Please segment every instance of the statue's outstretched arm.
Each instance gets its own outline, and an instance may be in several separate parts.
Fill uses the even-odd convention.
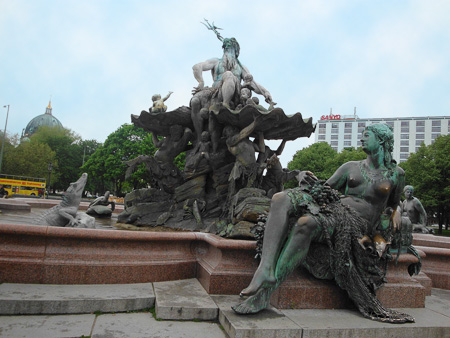
[[[256,117],[252,123],[240,131],[240,133],[229,138],[226,142],[228,146],[234,146],[246,138],[250,136],[250,135],[254,130],[257,125],[258,122],[262,119],[261,115],[260,115]]]
[[[204,85],[203,74],[202,76],[203,71],[206,71],[211,70],[218,64],[219,60],[218,58],[214,58],[203,62],[195,64],[192,68],[193,68],[193,73],[195,78],[198,82],[199,84],[197,88],[199,89],[203,89]]]
[[[165,101],[170,97],[173,92],[169,91],[168,95],[166,95],[163,99],[163,101]]]
[[[264,87],[255,81],[253,79],[251,82],[251,89],[256,93],[260,95],[264,96],[266,102],[268,103],[272,103],[272,97],[269,91]],[[245,66],[241,65],[243,69],[242,76],[243,79],[247,74],[250,74],[249,70]]]
[[[277,149],[276,154],[278,156],[280,156],[282,153],[285,147],[286,143],[289,140],[283,139],[281,143]]]

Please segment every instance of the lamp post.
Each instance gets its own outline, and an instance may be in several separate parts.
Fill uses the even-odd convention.
[[[49,162],[48,167],[48,174],[47,191],[47,199],[48,199],[50,191],[50,187],[51,173],[53,168],[52,166],[52,162]]]
[[[6,134],[7,124],[8,120],[9,112],[10,105],[9,104],[2,107],[6,108],[7,106],[7,115],[5,124],[5,128],[3,132],[3,139],[0,156],[0,173],[1,175],[2,165],[3,155],[5,142]]]

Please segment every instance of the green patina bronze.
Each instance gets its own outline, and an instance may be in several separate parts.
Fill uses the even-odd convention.
[[[299,187],[276,194],[272,199],[271,209],[266,221],[260,264],[250,284],[240,295],[249,297],[244,301],[233,307],[234,311],[241,314],[256,313],[268,306],[271,294],[299,264],[305,266],[315,277],[325,279],[334,279],[339,286],[345,290],[363,315],[368,318],[379,321],[395,323],[413,322],[414,318],[406,314],[384,308],[374,293],[385,281],[387,263],[391,258],[389,245],[401,224],[400,214],[397,210],[404,184],[404,171],[392,160],[393,136],[391,128],[383,124],[374,124],[364,130],[361,141],[363,149],[367,154],[367,159],[345,163],[325,182],[319,182],[311,172],[302,172]],[[295,224],[290,224],[289,220],[294,215],[296,220]]]

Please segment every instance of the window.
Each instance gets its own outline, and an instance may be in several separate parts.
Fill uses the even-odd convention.
[[[401,139],[409,139],[409,134],[401,134]]]
[[[324,129],[319,129],[319,134],[325,134],[326,132],[326,130]]]
[[[338,148],[337,147],[333,147],[331,148],[337,152]]]
[[[344,139],[346,139],[347,140],[352,138],[352,135],[344,135]]]
[[[425,126],[425,121],[416,121],[416,126]]]
[[[423,126],[419,126],[421,127],[416,127],[416,132],[425,132],[425,127]]]
[[[345,128],[344,131],[344,133],[352,133],[352,129],[350,128]]]
[[[318,138],[320,140],[325,140],[325,135],[319,135]]]
[[[364,128],[358,128],[358,134],[361,134],[364,130]]]
[[[434,140],[442,134],[432,134],[432,140]]]
[[[338,135],[331,135],[331,140],[338,140]]]
[[[344,141],[344,147],[351,147],[351,141]]]
[[[388,122],[385,123],[393,128],[394,128],[394,122],[392,121],[390,121]]]
[[[400,152],[409,152],[409,147],[400,147]]]
[[[352,128],[352,123],[347,123],[349,122],[345,123],[344,127],[347,128]]]
[[[421,146],[423,142],[424,144],[424,141],[422,140],[416,140],[415,145],[417,146]]]
[[[418,151],[420,148],[421,147],[416,147],[415,150],[415,152],[419,152]]]
[[[439,125],[438,127],[434,126],[432,128],[432,132],[441,132],[441,128]]]
[[[409,140],[401,140],[400,142],[400,146],[409,146]]]
[[[332,128],[331,133],[334,134],[338,134],[339,130],[336,128]]]
[[[338,146],[338,141],[331,141],[331,146]]]
[[[357,146],[360,147],[361,146],[361,142],[359,139],[357,142]]]
[[[320,124],[319,125],[319,129],[323,129],[326,128],[326,124],[322,123]]]
[[[409,153],[401,153],[400,155],[400,159],[407,159],[409,157]]]
[[[425,138],[425,134],[416,134],[416,139],[420,140],[424,140]]]
[[[338,128],[338,123],[332,123],[332,128]]]
[[[441,121],[439,120],[433,120],[432,122],[432,126],[440,126],[441,125]]]
[[[409,121],[402,121],[401,123],[401,127],[409,127]]]
[[[401,159],[400,162],[401,163],[406,162],[406,160],[405,159]]]
[[[364,128],[366,125],[366,123],[364,122],[359,122],[358,124],[358,128]]]
[[[409,132],[409,127],[402,127],[401,130],[402,133],[406,133]]]

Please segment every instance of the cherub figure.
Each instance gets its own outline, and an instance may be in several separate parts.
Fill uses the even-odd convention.
[[[240,104],[235,108],[238,110],[242,109],[245,105],[254,103],[252,99],[251,98],[252,94],[250,89],[246,88],[242,88],[240,94]]]
[[[210,155],[209,155],[211,148],[210,136],[209,132],[205,131],[203,131],[201,135],[201,139],[197,144],[194,149],[193,152],[196,156],[194,164],[194,172],[195,172],[200,162],[203,157],[208,163],[210,160]]]
[[[153,113],[163,113],[167,111],[167,107],[164,103],[171,95],[174,92],[169,91],[168,95],[163,98],[162,99],[160,94],[156,94],[152,96],[153,105],[152,108],[148,109]]]

